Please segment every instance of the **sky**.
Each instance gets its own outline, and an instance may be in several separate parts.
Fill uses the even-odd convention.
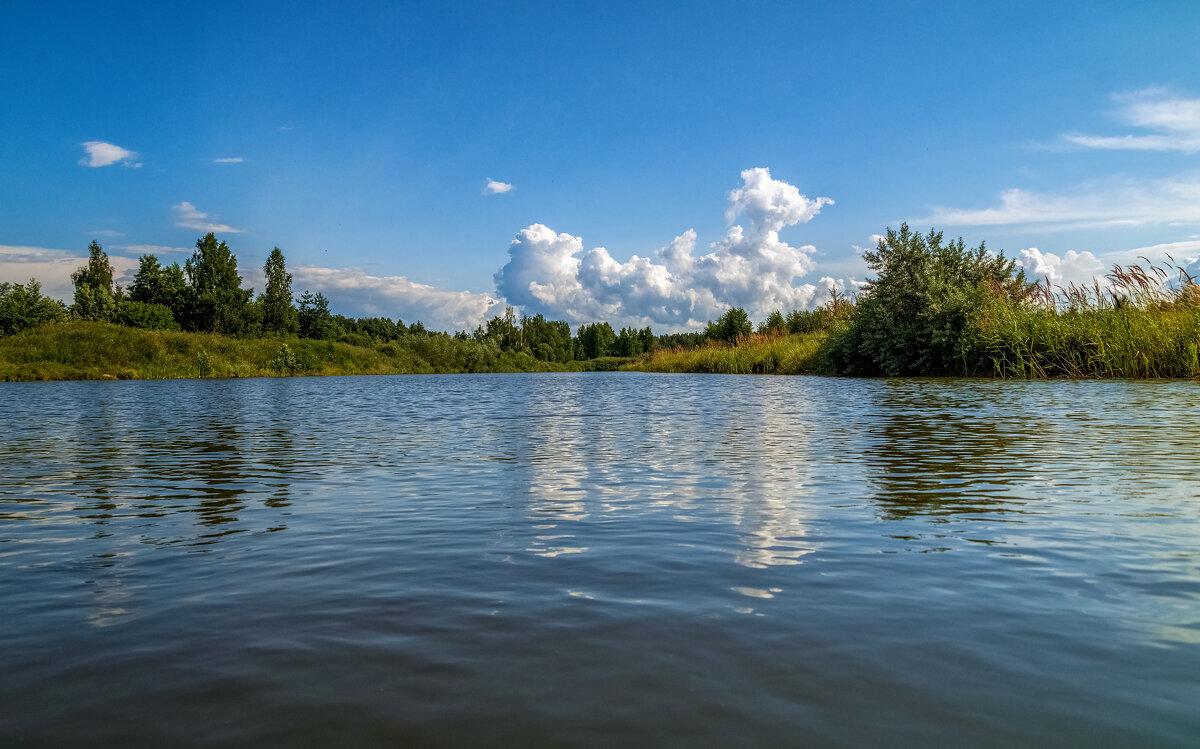
[[[1190,263],[1200,250],[1200,2],[629,3],[62,3],[9,1],[0,8],[0,282],[38,278],[47,292],[69,300],[70,274],[97,239],[127,284],[142,253],[182,264],[202,234],[212,230],[234,250],[246,285],[262,288],[262,265],[273,246],[283,249],[297,291],[322,291],[340,314],[397,317],[445,330],[471,329],[509,304],[577,324],[601,320],[665,330],[692,330],[730,306],[744,306],[754,317],[823,303],[832,287],[851,293],[870,275],[860,252],[902,222],[1001,251],[1056,283],[1080,281],[1141,256]]]

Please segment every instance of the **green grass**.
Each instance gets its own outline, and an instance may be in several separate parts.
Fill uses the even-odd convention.
[[[980,341],[992,365],[992,375],[1003,377],[1034,378],[1060,377],[1075,378],[1200,378],[1198,351],[1200,344],[1200,308],[1186,305],[1169,305],[1160,307],[1126,307],[1059,311],[1048,309],[995,309],[980,324]]]
[[[821,347],[829,335],[825,332],[775,336],[752,335],[736,344],[713,342],[695,349],[663,349],[624,365],[623,369],[651,372],[737,374],[820,374],[828,372]]]
[[[444,335],[416,335],[371,347],[296,338],[241,339],[211,334],[145,330],[98,322],[74,321],[48,325],[0,338],[0,381],[118,379],[168,379],[210,377],[263,377],[287,375],[354,375],[468,372],[580,371],[601,368],[615,369],[627,360],[617,359],[561,364],[539,361],[524,353],[500,352],[476,341],[459,341]],[[287,346],[292,366],[282,366],[281,347]]]

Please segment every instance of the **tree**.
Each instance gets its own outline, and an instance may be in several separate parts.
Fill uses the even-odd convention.
[[[231,252],[225,242],[218,242],[213,233],[209,233],[196,242],[196,250],[191,258],[186,261],[185,269],[190,285],[190,300],[187,327],[193,330],[231,334],[241,333],[244,323],[244,308],[251,298],[252,290],[240,288],[241,278],[237,270],[236,258]]]
[[[610,355],[616,340],[616,336],[609,322],[603,322],[580,326],[577,336],[581,359],[593,359]]]
[[[112,295],[114,291],[113,286],[113,270],[108,257],[99,243],[93,240],[88,247],[89,257],[87,264],[74,271],[71,277],[76,289],[85,286],[102,289]]]
[[[284,255],[279,248],[275,247],[267,258],[264,268],[266,279],[265,289],[259,300],[262,308],[262,328],[265,333],[295,333],[299,326],[297,311],[293,305],[292,290],[292,274],[286,272]]]
[[[0,283],[0,336],[9,335],[37,326],[66,319],[67,313],[62,303],[54,299],[42,295],[39,282],[31,278],[27,284]]]
[[[89,246],[89,258],[86,264],[75,270],[71,276],[75,289],[71,313],[80,319],[95,320],[111,320],[115,314],[118,300],[114,298],[113,277],[113,270],[108,257],[99,243],[93,240]]]
[[[917,375],[971,374],[983,361],[977,332],[979,317],[993,299],[1019,303],[1030,297],[1034,287],[1012,261],[988,252],[983,244],[969,250],[961,239],[944,243],[942,233],[931,229],[928,235],[911,232],[906,222],[898,231],[889,228],[874,250],[863,253],[868,266],[879,275],[869,282],[852,318],[850,328],[834,342],[833,359],[841,372],[854,374]]]
[[[778,309],[769,314],[767,318],[758,328],[758,333],[765,335],[781,335],[788,332],[788,326],[782,314]]]
[[[162,266],[155,255],[149,254],[139,257],[139,268],[129,289],[129,301],[163,306],[169,309],[175,321],[182,321],[187,312],[188,302],[188,286],[182,269],[177,262],[169,266]]]
[[[118,305],[112,294],[104,288],[87,284],[80,284],[75,289],[71,314],[75,317],[85,320],[106,321],[112,320],[116,314]]]
[[[321,293],[313,294],[307,290],[301,295],[298,313],[299,333],[301,337],[311,338],[321,340],[328,340],[334,337],[336,330],[329,307],[327,299]]]
[[[706,333],[707,337],[713,340],[735,343],[742,338],[748,337],[752,331],[752,326],[746,311],[740,307],[735,307],[728,310],[715,321],[709,322]]]

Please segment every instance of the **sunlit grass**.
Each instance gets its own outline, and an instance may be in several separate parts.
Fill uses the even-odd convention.
[[[821,347],[829,334],[823,332],[776,336],[752,335],[734,344],[715,342],[693,349],[663,349],[638,359],[623,368],[632,370],[671,373],[760,374],[809,374],[822,373],[826,368],[821,355]]]
[[[211,334],[138,329],[102,322],[76,321],[44,326],[0,339],[0,381],[106,379],[170,379],[208,377],[263,377],[287,375],[358,375],[432,373],[473,371],[504,372],[582,370],[597,367],[588,361],[557,364],[538,361],[528,355],[493,351],[474,341],[458,341],[446,336],[416,336],[371,347],[290,337],[243,339]],[[623,360],[612,360],[599,365],[614,370]],[[280,354],[286,345],[292,366],[283,366],[289,359]]]
[[[979,340],[996,376],[1034,378],[1056,377],[1151,378],[1192,378],[1200,376],[1200,294],[1190,278],[1175,286],[1163,286],[1162,269],[1151,268],[1151,272],[1135,266],[1115,269],[1109,278],[1112,283],[1108,288],[1071,286],[1054,292],[1046,285],[1040,301],[1026,306],[996,305],[986,311],[979,324]]]

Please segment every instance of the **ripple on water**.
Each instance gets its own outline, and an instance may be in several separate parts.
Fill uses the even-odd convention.
[[[667,745],[793,744],[910,745],[919,743],[1189,745],[1200,732],[1200,481],[1193,457],[1200,442],[1200,391],[1194,383],[889,380],[593,374],[6,384],[8,417],[0,437],[0,642],[0,743],[175,744],[326,745],[332,743]]]

